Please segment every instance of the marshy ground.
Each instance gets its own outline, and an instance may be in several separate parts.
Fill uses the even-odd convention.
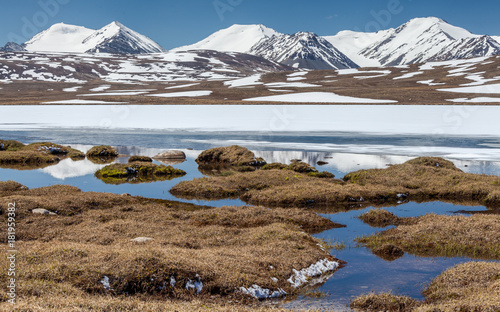
[[[360,217],[371,226],[387,227],[391,225],[395,227],[373,236],[360,238],[359,242],[376,251],[397,257],[400,252],[422,256],[441,257],[465,256],[495,262],[471,262],[449,269],[434,279],[424,292],[426,298],[424,302],[389,294],[372,294],[355,299],[351,307],[363,311],[498,311],[500,306],[500,266],[500,217],[495,213],[498,209],[499,177],[464,173],[448,161],[441,158],[423,157],[384,169],[358,171],[346,175],[341,181],[331,175],[321,174],[313,167],[297,160],[289,164],[267,164],[244,148],[233,147],[205,151],[198,160],[200,166],[215,165],[218,169],[208,177],[179,183],[172,192],[198,198],[216,198],[239,197],[249,203],[263,206],[224,207],[216,208],[171,201],[93,192],[83,192],[72,186],[53,186],[29,190],[17,182],[0,182],[0,217],[6,222],[8,204],[16,203],[16,243],[19,286],[17,290],[19,311],[136,311],[204,311],[208,309],[216,311],[285,311],[271,306],[260,306],[241,292],[240,287],[250,287],[255,284],[272,291],[282,289],[292,297],[299,292],[288,280],[295,270],[299,270],[324,259],[342,262],[330,256],[327,244],[310,235],[341,226],[306,209],[315,205],[324,209],[348,209],[350,205],[391,205],[410,200],[445,200],[487,205],[490,211],[470,216],[448,216],[426,215],[414,218],[401,218],[378,208]],[[150,172],[166,166],[155,166],[145,158],[137,158],[129,164],[112,165],[107,169],[120,170],[114,166],[142,165]],[[2,141],[7,148],[0,153],[3,157],[24,151],[26,145]],[[9,310],[6,289],[0,289],[0,309]],[[53,214],[34,214],[34,209],[45,209]],[[9,267],[5,257],[0,260],[0,269]],[[0,276],[2,284],[8,283],[6,274]],[[6,237],[0,240],[6,246]]]
[[[282,289],[291,295],[297,291],[288,281],[294,269],[299,270],[324,259],[336,260],[320,247],[322,243],[309,234],[340,226],[311,212],[295,209],[268,209],[260,207],[231,207],[215,208],[122,195],[98,193],[85,193],[74,187],[56,186],[30,190],[15,182],[1,182],[0,187],[0,205],[4,222],[9,203],[16,203],[16,243],[19,286],[17,290],[19,307],[38,308],[43,311],[86,309],[105,310],[108,304],[116,311],[131,307],[154,311],[163,304],[165,308],[188,310],[197,307],[198,303],[172,302],[168,300],[193,300],[223,302],[231,300],[235,303],[249,301],[240,291],[240,287],[250,287],[255,284],[273,290]],[[185,288],[191,282],[202,282],[202,290]],[[6,288],[1,288],[3,307],[8,307]],[[35,208],[48,210],[56,215],[33,214]],[[153,238],[143,243],[131,241],[138,237]],[[4,256],[0,262],[3,269],[8,268],[8,261]],[[109,280],[109,288],[103,285],[106,276]],[[2,274],[2,283],[7,283],[7,275]],[[7,244],[4,236],[2,243]],[[224,306],[214,305],[217,309]]]

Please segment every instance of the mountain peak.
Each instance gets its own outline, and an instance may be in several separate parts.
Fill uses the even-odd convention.
[[[279,34],[279,33],[272,29],[261,24],[253,24],[247,25],[235,24],[227,28],[222,29],[212,34],[206,38],[194,44],[174,49],[174,51],[187,50],[214,50],[224,52],[233,52],[248,53],[254,45],[263,39]]]
[[[311,32],[298,32],[292,35],[284,34],[278,34],[271,37],[264,38],[251,48],[250,54],[261,56],[269,60],[297,68],[310,69],[314,70],[321,69],[337,69],[354,68],[358,66],[342,53],[333,46],[325,39]]]
[[[28,51],[52,52],[72,52],[79,53],[90,52],[88,53],[99,52],[125,54],[152,53],[164,52],[165,50],[152,40],[128,28],[119,22],[115,21],[98,30],[89,29],[81,26],[77,26],[60,23],[55,24],[46,30],[36,35],[25,44]]]
[[[455,40],[462,39],[474,36],[474,35],[465,29],[458,27],[452,25],[440,18],[436,17],[427,17],[425,18],[415,18],[402,25],[396,29],[396,33],[403,32],[404,30],[412,32],[425,33],[441,32],[450,37],[450,39]]]

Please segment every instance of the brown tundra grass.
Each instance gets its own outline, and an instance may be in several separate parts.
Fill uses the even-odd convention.
[[[38,311],[111,311],[136,310],[154,311],[165,310],[194,311],[203,310],[203,303],[217,311],[250,311],[251,309],[222,303],[227,301],[246,302],[247,298],[238,291],[239,287],[249,287],[254,284],[274,290],[282,288],[290,294],[296,292],[286,280],[292,275],[293,269],[302,269],[319,260],[332,257],[317,245],[322,243],[309,234],[340,226],[311,212],[294,209],[270,209],[259,207],[232,207],[214,208],[176,202],[93,192],[85,193],[72,186],[55,186],[29,190],[16,182],[0,182],[0,218],[5,222],[8,203],[16,203],[16,238],[18,281],[17,296],[20,310],[31,311],[29,306]],[[203,290],[199,295],[185,289],[186,282],[197,280],[197,274],[203,283]],[[8,307],[6,287],[0,287],[0,300],[2,307]],[[39,215],[31,213],[34,208],[44,208],[58,215]],[[137,243],[130,240],[139,237],[154,238],[146,243]],[[107,291],[101,282],[105,276],[109,277],[111,290]],[[0,257],[0,270],[6,270],[8,263],[6,257]],[[0,283],[6,286],[7,274],[1,274]],[[1,236],[0,241],[5,249],[7,236]],[[175,287],[170,286],[171,277],[175,278]]]
[[[470,216],[443,216],[431,214],[415,218],[405,218],[406,221],[394,229],[390,229],[374,235],[358,239],[358,241],[372,249],[388,244],[397,246],[406,252],[418,255],[427,256],[443,256],[447,257],[466,256],[478,259],[489,259],[500,260],[500,216],[483,214]]]
[[[468,311],[481,312],[500,311],[500,263],[496,262],[470,262],[450,268],[434,279],[424,292],[426,298],[424,302],[419,302],[407,297],[397,296],[389,294],[371,294],[358,297],[352,301],[351,307],[357,311],[365,311],[369,312],[382,311],[410,311],[421,312],[444,311]]]
[[[253,172],[237,173],[226,176],[206,177],[180,183],[170,190],[174,195],[195,198],[216,198],[239,197],[249,204],[285,207],[291,206],[300,207],[315,205],[333,206],[355,202],[368,204],[395,203],[401,200],[402,195],[405,199],[417,201],[434,200],[474,202],[492,207],[500,205],[500,177],[465,173],[454,166],[451,162],[441,158],[431,157],[421,157],[399,165],[395,165],[385,169],[377,169],[356,171],[345,176],[343,181],[332,179],[322,179],[286,169],[258,170]]]
[[[58,162],[63,158],[69,157],[74,160],[84,159],[85,155],[81,152],[68,146],[64,146],[48,142],[33,143],[28,145],[25,145],[18,141],[6,140],[0,140],[0,166],[9,168],[24,169],[31,169],[42,168]]]

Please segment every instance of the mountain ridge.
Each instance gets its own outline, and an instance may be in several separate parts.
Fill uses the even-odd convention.
[[[118,22],[115,21],[98,30],[89,29],[82,26],[78,26],[61,23],[56,24],[34,36],[23,45],[26,50],[32,52],[59,52],[82,53],[93,53],[100,52],[105,53],[128,54],[157,53],[167,51],[149,38],[134,31]]]
[[[319,36],[310,32],[299,32],[290,35],[281,33],[262,24],[241,25],[237,24],[215,32],[204,39],[193,44],[172,49],[172,51],[201,50],[212,50],[222,52],[236,52],[262,56],[271,61],[307,70],[406,65],[417,63],[496,55],[500,54],[500,36],[476,35],[463,28],[451,25],[444,20],[436,17],[413,18],[396,28],[391,28],[373,33],[358,32],[349,30],[341,31],[332,36]],[[57,52],[87,53],[136,54],[163,53],[165,49],[151,39],[115,21],[98,30],[89,29],[85,27],[58,23],[39,33],[23,44],[8,43],[1,51]]]

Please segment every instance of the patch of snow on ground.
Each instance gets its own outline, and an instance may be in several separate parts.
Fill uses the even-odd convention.
[[[101,86],[91,89],[88,91],[95,92],[101,92],[106,90],[110,88],[112,86],[110,85],[101,85]]]
[[[333,271],[337,269],[340,263],[333,261],[329,261],[328,259],[324,259],[310,266],[299,271],[293,270],[294,273],[287,281],[295,288],[299,287],[304,284],[307,283],[309,278],[321,276],[323,274]]]
[[[197,273],[195,280],[196,281],[193,281],[189,279],[185,286],[186,290],[195,289],[197,294],[201,293],[201,292],[203,288],[203,284],[198,274]]]
[[[426,85],[432,86],[445,85],[445,83],[433,83],[434,79],[430,79],[432,80],[418,81],[416,82],[422,84],[428,84]]]
[[[76,99],[74,100],[64,100],[58,101],[44,102],[41,104],[129,104],[126,102],[112,102],[100,101],[86,100],[82,100]]]
[[[309,72],[305,71],[301,71],[299,72],[295,72],[291,74],[287,75],[287,77],[297,77],[304,76]]]
[[[357,76],[353,78],[362,79],[367,79],[371,78],[382,77],[388,75],[392,73],[390,70],[382,70],[362,71],[358,69],[354,68],[356,69],[347,69],[337,70],[338,75],[342,75],[361,74],[376,74],[378,75],[368,76]]]
[[[81,86],[74,86],[76,87],[66,88],[62,89],[63,92],[77,92],[78,90],[79,89],[83,87]]]
[[[269,91],[274,92],[294,92],[293,90],[277,89],[268,89]]]
[[[299,93],[280,95],[268,96],[245,99],[242,101],[269,102],[279,102],[302,103],[354,103],[365,104],[388,103],[397,103],[397,101],[389,100],[379,100],[362,98],[358,98],[338,95],[334,93],[324,92],[305,92],[303,93]]]
[[[478,73],[474,73],[465,77],[466,79],[470,80],[474,81],[473,82],[465,84],[461,84],[460,86],[474,86],[483,85],[486,83],[500,80],[500,77],[497,77],[489,79],[484,78],[483,75],[486,72],[482,72]]]
[[[270,289],[265,289],[257,285],[253,285],[253,286],[248,288],[242,287],[240,289],[241,292],[254,298],[262,300],[265,299],[275,298],[279,298],[284,296],[287,294],[283,289],[279,288],[278,290],[274,291],[268,290]]]
[[[258,81],[261,79],[261,74],[257,74],[251,76],[237,79],[229,81],[224,82],[224,85],[229,86],[229,88],[240,87],[245,86],[260,85],[264,83]]]
[[[197,97],[206,96],[210,95],[213,91],[201,90],[199,91],[194,91],[176,92],[159,94],[155,94],[149,95],[147,96],[162,97],[167,97],[165,98],[172,97]]]
[[[500,98],[482,97],[477,97],[479,98],[474,98],[468,99],[468,98],[448,99],[447,101],[453,102],[456,103],[500,103]]]
[[[80,96],[131,96],[145,94],[149,92],[143,91],[129,91],[123,90],[125,91],[116,92],[98,93],[93,94],[89,94],[77,95]]]
[[[281,88],[298,88],[317,87],[322,87],[321,85],[317,85],[313,84],[298,82],[277,82],[273,83],[269,83],[265,84],[266,87]]]
[[[108,277],[106,276],[104,276],[103,280],[100,281],[100,282],[104,287],[108,292],[111,288],[110,287],[110,282]]]
[[[473,70],[477,68],[470,65],[466,65],[464,66],[460,66],[457,68],[453,70],[449,70],[449,73],[452,74],[467,72]]]
[[[492,84],[490,85],[475,86],[469,87],[452,88],[442,89],[436,89],[439,91],[449,92],[462,93],[470,93],[491,94],[500,94],[500,84]]]
[[[306,79],[305,74],[306,76],[308,72],[306,71],[300,71],[302,72],[297,72],[287,75],[287,81],[297,81],[304,80]]]
[[[306,80],[306,78],[304,77],[291,77],[286,79],[288,80],[286,81],[297,81]]]
[[[411,78],[418,75],[423,74],[423,72],[421,71],[417,72],[414,72],[405,74],[401,76],[393,78],[395,80]]]
[[[191,84],[186,84],[174,86],[164,88],[166,89],[170,89],[185,88],[197,85],[199,85],[199,83],[193,83]]]

